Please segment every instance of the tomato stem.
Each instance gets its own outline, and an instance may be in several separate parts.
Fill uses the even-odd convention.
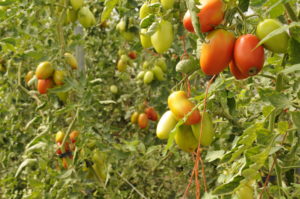
[[[285,3],[284,6],[289,16],[292,21],[298,21],[297,15],[296,14],[294,10],[291,6],[290,3]]]

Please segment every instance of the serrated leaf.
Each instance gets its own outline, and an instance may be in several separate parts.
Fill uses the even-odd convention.
[[[33,145],[27,149],[26,149],[25,153],[26,153],[36,150],[40,150],[44,148],[46,148],[47,144],[43,142],[39,142],[37,143],[34,145]]]
[[[205,160],[208,160],[206,161],[211,162],[217,159],[221,159],[224,155],[225,151],[223,150],[219,150],[217,151],[208,151],[207,156],[206,154]]]
[[[248,9],[250,0],[239,0],[239,2],[238,7],[244,12],[246,12]]]
[[[291,63],[292,64],[296,64],[300,63],[300,58],[299,54],[300,50],[300,43],[296,40],[292,38],[289,41],[288,52],[289,56],[289,60]]]
[[[38,161],[35,159],[25,159],[20,165],[17,170],[16,175],[15,173],[15,177],[18,177],[23,169],[27,166],[31,164],[35,163]]]
[[[289,30],[291,37],[296,40],[296,41],[300,43],[300,22],[293,22],[288,26],[290,27]]]
[[[103,11],[101,15],[101,23],[108,19],[112,11],[118,2],[120,0],[106,0],[105,2],[105,6]]]
[[[148,28],[155,20],[155,15],[153,14],[151,14],[149,15],[142,19],[142,20],[140,24],[140,28],[144,29],[142,28]]]
[[[152,26],[150,26],[145,34],[145,35],[150,36],[154,34],[157,30],[159,27],[159,23],[157,22],[155,22],[150,25]]]
[[[233,178],[233,180],[227,183],[223,184],[219,186],[215,189],[214,190],[212,193],[218,195],[229,194],[233,192],[235,188],[237,188],[242,180],[245,179],[241,176],[237,176]]]
[[[300,129],[300,112],[299,111],[297,112],[291,112],[293,122],[298,129],[299,131]]]

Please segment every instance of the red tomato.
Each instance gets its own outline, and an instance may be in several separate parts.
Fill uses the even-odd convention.
[[[201,31],[203,32],[207,32],[211,30],[222,22],[224,18],[224,11],[225,6],[222,0],[202,0],[202,2],[201,2],[203,6],[199,13],[198,12],[199,22],[201,26]],[[194,32],[194,29],[192,23],[191,17],[189,11],[187,11],[184,16],[183,23],[184,27],[190,32]]]
[[[218,74],[224,70],[228,65],[232,58],[233,54],[234,45],[235,39],[233,33],[226,31],[222,29],[217,29],[219,30],[215,30],[208,34],[207,38],[208,42],[203,44],[201,50],[200,61],[200,65],[203,72],[208,75],[214,75]]]
[[[142,128],[142,129],[147,127],[148,125],[148,118],[146,114],[145,113],[141,113],[138,118],[138,123],[140,128]]]
[[[56,154],[59,155],[63,154],[62,153],[61,149],[60,148],[56,150]]]
[[[136,59],[137,55],[135,51],[132,51],[128,53],[128,56],[132,59]]]
[[[38,82],[38,88],[37,88],[40,94],[46,94],[48,90],[48,89],[53,87],[53,80],[49,78],[50,79],[39,79]]]
[[[235,61],[231,61],[229,64],[230,68],[230,71],[234,77],[238,80],[240,80],[248,78],[250,76],[242,74],[236,66],[234,62]]]
[[[149,107],[145,109],[145,113],[146,113],[148,119],[153,121],[157,121],[158,119],[158,115],[154,108],[153,107]]]
[[[246,34],[239,37],[236,42],[234,48],[234,60],[237,67],[241,72],[242,74],[252,76],[258,73],[262,68],[264,64],[264,48],[261,46],[257,46],[259,47],[255,48],[258,43],[259,43],[259,39],[254,35],[250,34]]]

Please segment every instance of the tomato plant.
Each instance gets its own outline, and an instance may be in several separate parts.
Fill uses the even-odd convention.
[[[100,198],[117,199],[156,198],[160,199],[175,198],[229,199],[240,198],[299,198],[299,185],[300,77],[299,1],[259,0],[252,1],[246,0],[229,1],[221,0],[180,1],[164,0],[93,1],[65,0],[29,1],[1,0],[0,8],[0,198]],[[58,142],[54,141],[59,130],[65,134],[58,136]]]

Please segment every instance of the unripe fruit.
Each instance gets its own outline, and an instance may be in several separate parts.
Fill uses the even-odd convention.
[[[76,59],[73,55],[69,53],[65,53],[64,56],[67,63],[68,64],[70,65],[72,69],[76,69],[78,68],[78,64]]]
[[[131,123],[134,124],[137,122],[139,114],[138,112],[134,112],[131,116]]]
[[[157,125],[156,132],[157,137],[160,139],[168,139],[169,135],[169,134],[173,129],[176,126],[177,122],[177,121],[174,115],[171,111],[166,111],[162,116]]]
[[[118,92],[118,87],[116,85],[112,85],[110,86],[110,90],[113,94],[117,94]]]
[[[186,152],[192,152],[197,148],[198,144],[198,143],[192,132],[192,131],[191,127],[186,125],[181,125],[177,130],[174,138],[176,143],[180,149],[181,149]]]
[[[152,71],[147,71],[144,76],[144,83],[146,84],[150,84],[153,80],[154,76]]]
[[[83,0],[70,0],[70,2],[74,10],[77,10],[83,6]]]
[[[64,82],[63,81],[65,77],[66,73],[65,71],[57,70],[55,70],[53,77],[53,79],[56,85],[62,85]]]

